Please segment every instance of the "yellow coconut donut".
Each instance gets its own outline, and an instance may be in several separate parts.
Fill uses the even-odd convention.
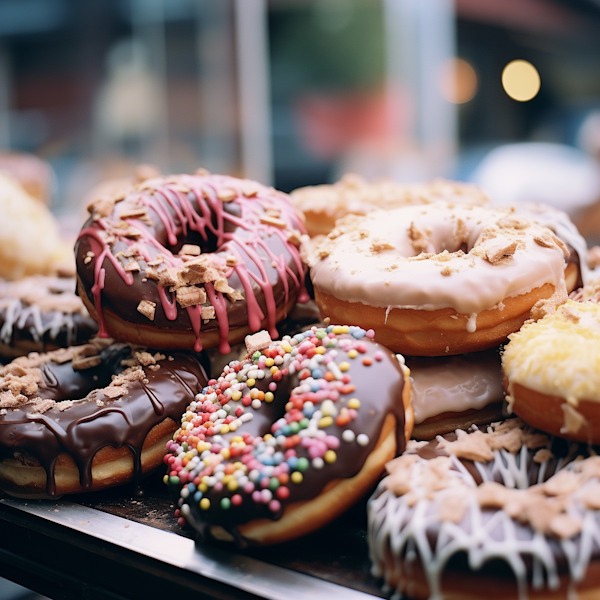
[[[549,433],[570,439],[595,444],[600,443],[600,305],[592,302],[578,302],[569,300],[552,313],[535,323],[528,323],[517,333],[510,336],[510,342],[506,347],[502,358],[508,407],[529,424]]]
[[[2,218],[2,225],[0,229],[0,277],[8,279],[18,279],[25,276],[36,274],[50,275],[56,272],[59,262],[64,259],[65,249],[59,237],[58,224],[46,206],[37,201],[22,188],[16,179],[6,173],[0,172],[0,214]]]
[[[528,319],[543,316],[545,303],[555,304],[566,299],[565,278],[565,259],[569,251],[551,230],[517,215],[513,209],[492,209],[469,205],[455,206],[444,203],[433,203],[428,205],[410,206],[387,211],[374,211],[363,217],[349,216],[339,221],[335,230],[308,250],[316,301],[323,317],[330,317],[332,323],[353,322],[364,328],[375,330],[377,340],[393,350],[411,356],[439,356],[478,351],[496,347]]]

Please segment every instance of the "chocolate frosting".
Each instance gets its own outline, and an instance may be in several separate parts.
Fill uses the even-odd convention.
[[[65,347],[86,343],[97,331],[97,324],[89,315],[82,302],[75,294],[76,283],[74,278],[63,278],[40,276],[33,276],[14,282],[0,281],[0,342],[8,347],[7,352],[11,356],[16,356],[21,344],[30,350],[35,349],[43,351],[59,347]]]
[[[600,465],[595,450],[557,438],[550,438],[514,419],[501,424],[495,424],[476,440],[472,432],[446,435],[430,442],[411,442],[406,453],[388,465],[389,476],[382,481],[369,503],[369,542],[374,576],[383,576],[388,584],[400,575],[397,592],[401,594],[411,586],[411,579],[416,572],[414,561],[419,561],[432,596],[441,597],[444,586],[443,573],[448,571],[469,574],[475,571],[482,577],[514,577],[521,597],[526,597],[528,585],[537,589],[557,587],[559,576],[568,575],[573,584],[581,580],[590,561],[600,558],[600,547],[597,536],[600,529],[600,512],[595,509]],[[454,504],[456,514],[441,518],[442,510]],[[474,458],[482,449],[493,454],[493,459]],[[497,485],[480,494],[482,486]],[[531,494],[528,502],[523,493]]]
[[[221,353],[228,353],[227,337],[230,329],[247,326],[253,331],[257,331],[263,318],[268,317],[270,333],[275,338],[276,307],[284,305],[299,297],[306,299],[303,282],[304,270],[296,245],[304,226],[284,194],[256,183],[223,176],[182,175],[146,181],[104,211],[92,204],[93,215],[85,224],[76,245],[77,271],[90,302],[94,303],[98,315],[101,335],[120,336],[121,332],[107,331],[102,310],[109,309],[128,322],[176,332],[194,332],[197,338],[195,351],[203,349],[200,339],[202,331],[219,331]],[[153,279],[147,263],[153,263],[158,271],[171,267],[181,268],[185,263],[177,254],[185,243],[197,245],[210,260],[211,268],[226,280],[233,293],[217,291],[209,276],[202,284],[207,297],[203,303],[184,307],[177,302],[174,286]],[[157,306],[152,320],[137,310],[142,299]],[[128,270],[133,262],[137,262],[139,269]],[[204,308],[212,307],[216,310],[212,316]]]
[[[359,399],[361,405],[351,423],[338,422],[335,418],[320,430],[324,440],[334,438],[340,443],[335,449],[338,458],[332,463],[326,463],[317,468],[309,448],[299,443],[293,446],[296,458],[308,461],[301,483],[294,483],[292,479],[286,484],[290,494],[283,499],[276,496],[280,505],[275,511],[268,503],[258,503],[253,499],[252,490],[239,489],[233,493],[226,487],[214,486],[203,493],[210,501],[210,509],[203,510],[187,486],[180,487],[181,470],[171,482],[173,489],[182,491],[180,506],[186,505],[186,519],[203,535],[210,535],[208,525],[217,524],[230,531],[240,544],[244,543],[234,526],[260,518],[279,519],[288,503],[312,499],[320,493],[327,483],[339,479],[353,477],[358,473],[378,441],[384,419],[391,413],[395,416],[397,424],[396,436],[397,452],[402,452],[405,446],[404,430],[405,416],[402,395],[404,384],[403,370],[396,355],[365,336],[359,342],[350,334],[339,334],[335,336],[339,346],[326,351],[332,358],[329,369],[339,375],[347,365],[349,385],[334,402],[337,412],[342,413],[352,399]],[[244,410],[254,417],[232,432],[222,435],[219,444],[227,447],[235,437],[250,435],[253,440],[266,440],[272,432],[277,439],[278,431],[272,425],[289,416],[288,401],[302,397],[302,385],[308,386],[320,376],[313,370],[313,377],[300,369],[294,373],[285,374],[277,384],[274,400],[270,403],[262,401],[256,410],[251,406]],[[274,380],[268,368],[263,379],[256,379],[252,388],[266,393]],[[174,443],[168,449],[174,457],[180,456],[182,449],[181,445],[187,438],[184,430],[174,436]],[[242,496],[241,504],[226,510],[221,509],[223,499],[230,498],[236,493]],[[359,344],[361,352],[354,358],[350,358],[347,352]],[[343,433],[349,429],[355,434],[350,441],[344,441]],[[368,442],[361,446],[355,439],[361,434],[366,435]],[[240,457],[232,457],[223,464],[238,462]],[[260,459],[261,445],[252,453]],[[280,444],[273,447],[285,453],[286,448]],[[250,470],[263,468],[248,462]],[[315,400],[315,409],[325,406]],[[248,357],[241,365],[253,364]],[[200,406],[188,410],[201,412]],[[240,402],[230,402],[235,407],[240,406]],[[291,338],[285,336],[283,342]]]
[[[143,366],[144,378],[125,383],[127,394],[112,399],[105,393],[113,375],[124,371],[121,361],[131,357],[131,347],[121,344],[115,344],[101,351],[101,365],[83,370],[74,370],[71,362],[60,364],[49,360],[40,366],[42,380],[36,393],[37,398],[53,400],[58,403],[44,412],[34,412],[35,404],[24,404],[15,408],[6,408],[0,411],[0,454],[4,457],[35,457],[48,473],[46,493],[51,496],[57,492],[53,476],[55,463],[59,454],[66,452],[73,458],[79,470],[81,486],[85,489],[92,485],[91,472],[93,456],[104,446],[130,447],[134,458],[134,478],[141,475],[141,453],[144,440],[151,429],[169,416],[177,423],[187,403],[206,384],[207,378],[201,365],[192,355],[185,353],[172,353],[152,366],[155,370]],[[72,400],[72,406],[60,410],[61,401]]]

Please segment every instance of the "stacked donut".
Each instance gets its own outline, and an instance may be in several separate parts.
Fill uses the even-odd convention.
[[[275,338],[276,324],[284,318],[304,292],[304,268],[298,250],[303,224],[285,195],[258,183],[204,173],[149,179],[111,197],[105,195],[90,206],[91,217],[84,226],[76,245],[77,289],[85,307],[60,284],[46,280],[29,280],[2,287],[5,294],[0,313],[4,321],[0,332],[8,353],[23,353],[29,341],[43,345],[27,357],[16,359],[0,371],[0,487],[13,494],[28,496],[52,495],[94,490],[137,478],[162,463],[166,439],[171,437],[186,407],[208,382],[198,357],[189,351],[215,346],[223,353],[247,334],[267,327]],[[99,337],[88,344],[40,354],[52,342],[85,342],[83,330],[78,338],[75,326],[88,312],[98,321]],[[47,294],[32,292],[32,286],[47,286]]]
[[[519,332],[510,335],[502,357],[504,379],[509,410],[521,417],[466,432],[460,430],[431,442],[410,442],[407,452],[387,465],[388,473],[369,502],[369,544],[374,576],[382,577],[387,585],[412,598],[479,598],[484,585],[500,598],[596,598],[600,592],[600,464],[597,445],[600,441],[600,306],[598,300],[598,282],[593,282],[575,295],[580,301],[568,300],[542,319],[526,323]]]
[[[519,331],[511,334],[501,356],[508,411],[520,416],[467,432],[460,430],[430,442],[410,442],[407,452],[387,465],[388,476],[381,483],[369,503],[369,544],[374,576],[382,577],[388,587],[412,598],[480,598],[482,585],[501,598],[596,598],[600,592],[600,502],[600,468],[596,444],[600,443],[600,313],[598,281],[592,281],[537,321],[528,320]]]
[[[558,211],[534,206],[525,209],[495,209],[485,206],[456,202],[453,194],[445,201],[413,202],[398,208],[370,212],[365,216],[349,215],[339,221],[331,234],[311,244],[311,277],[321,314],[334,322],[350,322],[375,330],[377,341],[406,356],[414,380],[415,438],[429,439],[440,433],[476,423],[485,423],[501,416],[502,391],[499,346],[529,318],[540,318],[548,308],[562,301],[585,273],[587,247],[568,218]]]

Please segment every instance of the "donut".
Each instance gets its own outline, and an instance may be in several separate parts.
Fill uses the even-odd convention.
[[[563,243],[547,228],[518,216],[513,209],[492,209],[475,206],[453,206],[446,203],[433,203],[428,205],[404,207],[388,211],[374,211],[363,217],[349,216],[339,221],[335,230],[308,250],[315,297],[323,318],[330,317],[332,323],[352,322],[364,328],[374,328],[377,341],[394,351],[411,356],[444,356],[484,350],[496,347],[529,318],[537,318],[566,297],[564,273],[567,250]]]
[[[566,260],[565,276],[566,288],[569,293],[588,282],[591,278],[588,247],[586,241],[571,220],[567,213],[541,203],[526,203],[519,204],[515,208],[516,212],[527,219],[532,220],[552,230],[555,234],[566,246],[569,250],[569,254]]]
[[[298,250],[300,235],[304,230],[300,219],[284,194],[255,182],[221,175],[197,174],[150,179],[111,200],[104,198],[90,205],[90,215],[75,245],[79,293],[90,314],[99,322],[99,336],[162,349],[193,349],[198,352],[204,347],[218,347],[221,353],[228,354],[231,344],[242,341],[246,335],[264,328],[277,337],[276,323],[284,318],[298,300],[308,300],[304,286],[305,271]]]
[[[407,451],[387,465],[388,474],[368,503],[368,540],[373,576],[382,578],[387,589],[396,589],[396,596],[420,600],[428,598],[478,600],[483,597],[525,600],[529,598],[564,599],[570,598],[591,599],[600,595],[600,457],[590,455],[586,448],[550,438],[526,426],[519,419],[510,419],[489,428],[468,433],[458,430],[454,436],[440,437],[434,442],[409,442]]]
[[[586,284],[585,286],[574,291],[568,297],[579,302],[584,302],[586,301],[598,303],[600,302],[600,279],[593,279]]]
[[[248,337],[248,356],[243,361],[233,361],[191,403],[182,418],[182,425],[167,445],[168,472],[164,480],[179,498],[176,515],[182,524],[189,523],[202,538],[236,543],[241,546],[273,544],[292,539],[316,530],[338,516],[369,491],[379,478],[386,462],[403,450],[411,432],[413,423],[408,372],[401,359],[369,338],[373,334],[356,327],[330,326],[311,330],[272,343],[266,331]]]
[[[0,370],[0,489],[17,496],[35,498],[98,490],[137,479],[163,463],[165,444],[176,429],[181,413],[196,393],[206,385],[207,379],[202,366],[193,356],[184,353],[164,354],[148,351],[122,344],[107,344],[95,338],[90,344],[18,358]]]
[[[35,274],[51,275],[57,272],[60,262],[64,260],[66,249],[60,238],[58,224],[46,206],[32,198],[19,184],[14,178],[6,173],[0,172],[0,213],[2,217],[2,226],[0,230],[0,278],[16,279]]]
[[[49,204],[51,199],[52,191],[55,181],[55,175],[49,163],[32,154],[12,152],[0,152],[0,171],[8,173],[17,180],[26,192],[32,197],[44,204]]]
[[[600,305],[593,302],[577,302],[569,299],[553,313],[546,316],[538,322],[525,324],[519,332],[511,335],[502,355],[502,363],[508,408],[526,422],[544,431],[570,439],[595,444],[600,443]]]
[[[74,278],[62,278],[38,275],[11,282],[0,280],[0,356],[12,358],[28,354],[30,352],[39,352],[86,343],[97,331],[97,324],[89,315],[79,297],[74,292],[76,283]]]
[[[489,199],[476,185],[438,179],[428,183],[401,184],[391,180],[383,180],[371,183],[356,174],[346,174],[336,183],[299,188],[291,192],[290,196],[293,203],[304,215],[306,228],[309,236],[326,235],[334,229],[336,220],[349,214],[364,215],[375,209],[387,210],[407,205],[424,204],[442,200],[452,203],[465,203],[483,205],[489,204]]]
[[[502,405],[504,397],[500,356],[498,349],[483,352],[444,357],[405,357],[407,366],[411,370],[412,396],[415,424],[412,437],[418,440],[428,440],[457,429],[468,429],[472,424],[481,425],[502,419]]]

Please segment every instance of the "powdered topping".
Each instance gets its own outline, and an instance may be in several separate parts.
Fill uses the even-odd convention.
[[[271,342],[266,335],[256,334],[245,339],[249,352],[245,361],[231,361],[217,380],[213,379],[189,406],[182,418],[182,425],[167,446],[169,471],[164,482],[179,488],[182,501],[177,516],[185,520],[195,511],[211,522],[226,519],[235,524],[254,518],[248,510],[260,510],[272,518],[280,518],[285,501],[308,497],[306,489],[314,489],[315,496],[329,480],[356,474],[362,462],[357,456],[373,447],[377,440],[359,427],[367,421],[372,420],[371,428],[381,417],[372,406],[356,397],[359,369],[375,373],[379,366],[389,366],[399,380],[397,393],[402,394],[400,364],[393,355],[385,354],[371,340],[373,334],[357,327],[329,326],[325,328],[314,327],[303,333]],[[356,453],[356,463],[343,465],[339,453]],[[289,399],[281,411],[274,402],[277,393],[286,395]],[[378,397],[379,411],[385,415],[385,399]],[[291,377],[297,384],[289,392]]]
[[[557,552],[563,556],[573,581],[580,581],[585,574],[595,540],[600,532],[600,516],[596,511],[599,505],[592,492],[600,490],[600,456],[577,456],[575,446],[565,458],[557,458],[552,468],[547,463],[552,457],[552,439],[527,427],[517,418],[490,426],[487,431],[457,432],[458,438],[454,443],[438,436],[438,445],[421,456],[419,448],[410,448],[404,455],[388,464],[389,475],[381,484],[369,504],[369,543],[374,575],[397,581],[397,574],[405,569],[404,556],[408,550],[419,558],[427,579],[431,597],[439,597],[442,574],[451,556],[465,551],[471,569],[476,570],[491,558],[503,560],[512,569],[517,580],[520,597],[526,597],[528,564],[543,566],[546,582],[540,577],[536,586],[554,588],[558,580],[560,564]],[[479,459],[460,457],[473,448],[484,449]],[[398,592],[403,593],[404,578],[400,577]],[[384,557],[391,551],[394,557],[392,563]],[[475,461],[470,467],[464,460]]]
[[[386,211],[374,211],[359,219],[344,218],[325,241],[316,240],[310,263],[313,283],[319,291],[350,302],[361,302],[374,307],[434,310],[451,307],[461,314],[469,316],[497,306],[504,298],[518,296],[549,283],[553,285],[556,297],[565,295],[564,271],[565,267],[565,246],[546,228],[515,215],[512,209],[487,209],[477,206],[451,206],[446,203],[435,203],[421,206],[409,206]],[[371,247],[375,239],[385,240],[395,248],[374,254]],[[535,242],[535,236],[553,242],[543,246]]]
[[[101,337],[108,334],[102,308],[102,298],[111,292],[105,288],[105,258],[119,275],[125,287],[138,284],[138,277],[149,292],[144,299],[156,305],[136,303],[134,315],[140,313],[150,321],[157,321],[157,309],[161,319],[177,320],[182,309],[187,313],[187,325],[196,335],[195,351],[201,351],[201,326],[216,318],[219,335],[221,352],[228,353],[229,317],[230,305],[243,302],[247,311],[247,324],[253,332],[261,329],[261,323],[266,319],[271,336],[276,337],[277,304],[273,288],[274,279],[280,281],[284,305],[303,291],[304,272],[297,245],[302,227],[300,220],[284,194],[254,182],[248,182],[230,177],[204,174],[194,176],[180,175],[148,180],[110,200],[104,199],[91,205],[92,223],[79,234],[91,245],[94,256],[85,268],[93,269],[93,300],[99,319]],[[203,239],[203,245],[185,243],[176,251],[178,242],[193,232]],[[214,243],[215,252],[203,254],[202,248]],[[163,231],[164,238],[157,239],[157,231]]]
[[[93,322],[79,297],[75,293],[75,280],[71,278],[46,277],[38,275],[12,282],[0,280],[0,309],[3,321],[0,331],[0,342],[10,345],[16,329],[27,329],[35,342],[41,342],[46,334],[54,341],[62,331],[66,333],[68,346],[74,344],[77,332],[77,324],[74,318],[76,314],[85,319],[88,327],[92,328]]]
[[[600,401],[600,307],[597,303],[568,300],[553,313],[534,323],[526,323],[520,331],[509,336],[510,343],[505,347],[502,359],[504,372],[511,385],[517,383],[535,391],[563,397],[576,408],[580,399]]]

